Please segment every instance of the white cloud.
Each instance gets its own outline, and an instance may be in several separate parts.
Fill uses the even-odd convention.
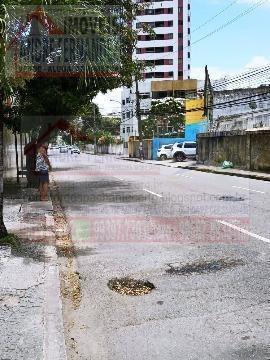
[[[208,68],[211,79],[215,80],[236,75],[237,74],[247,71],[251,69],[267,65],[270,65],[270,59],[268,59],[264,56],[263,56],[257,55],[259,56],[255,56],[246,64],[242,66],[244,67],[237,69],[223,69],[217,66],[209,66]],[[191,68],[191,77],[195,79],[202,80],[204,80],[205,76],[205,71],[204,67],[193,67],[195,68]]]
[[[109,113],[116,112],[120,112],[121,110],[121,105],[117,102],[121,102],[121,88],[118,88],[111,91],[109,91],[105,94],[99,93],[93,100],[99,107],[102,114],[105,115]],[[115,101],[110,101],[113,100]]]
[[[247,69],[263,66],[268,65],[270,64],[270,60],[263,56],[255,56],[250,60],[251,61],[247,63],[244,68]]]
[[[212,79],[218,79],[223,77],[232,75],[232,72],[218,67],[213,66],[209,66],[208,69],[210,75]],[[192,67],[191,70],[191,78],[200,80],[204,80],[205,76],[205,68],[203,67]]]

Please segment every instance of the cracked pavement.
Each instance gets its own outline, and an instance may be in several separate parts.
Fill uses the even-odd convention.
[[[269,243],[260,240],[270,238],[270,227],[268,219],[270,210],[270,184],[258,181],[156,166],[148,164],[125,162],[112,156],[94,156],[83,154],[79,156],[57,155],[51,157],[54,165],[54,176],[58,184],[63,206],[72,231],[72,239],[74,244],[76,268],[81,280],[82,296],[80,307],[75,310],[64,300],[64,320],[69,359],[92,360],[248,360],[270,360],[269,335],[270,322],[269,311]],[[110,290],[106,285],[111,278],[127,276],[151,281],[157,287],[150,294],[138,297],[123,296]],[[210,262],[220,259],[241,260],[242,264],[224,269],[181,276],[166,273],[170,266],[180,267],[200,261]],[[241,197],[244,201],[221,201],[225,197]],[[243,230],[242,232],[219,222],[224,221]],[[246,192],[247,186],[252,191]]]
[[[17,235],[22,241],[22,246],[18,249],[7,247],[0,247],[0,360],[66,360],[62,323],[62,318],[57,259],[53,244],[54,234],[54,225],[50,215],[51,203],[42,204],[37,202],[32,203],[30,198],[24,194],[24,189],[19,188],[13,183],[8,183],[5,194],[4,220],[9,232]],[[29,194],[29,189],[25,190]]]

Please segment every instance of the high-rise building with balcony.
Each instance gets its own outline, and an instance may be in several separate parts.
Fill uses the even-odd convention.
[[[191,0],[133,0],[147,5],[138,15],[132,26],[138,33],[138,42],[134,53],[133,58],[144,63],[146,67],[143,75],[144,81],[139,81],[139,89],[141,100],[141,111],[147,113],[151,106],[151,82],[159,80],[181,80],[190,78],[190,42]],[[136,116],[135,95],[135,85],[131,88],[123,88],[122,95],[122,113],[121,136],[126,142],[130,136],[138,136],[138,124]],[[153,36],[146,30],[151,27],[155,31]]]

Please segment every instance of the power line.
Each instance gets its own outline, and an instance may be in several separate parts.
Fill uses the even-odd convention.
[[[255,69],[251,71],[239,74],[234,77],[226,79],[222,79],[221,81],[214,83],[213,84],[213,88],[216,89],[220,88],[226,85],[229,85],[234,83],[238,83],[244,81],[250,80],[250,78],[257,77],[260,75],[262,76],[270,71],[270,63],[269,65]]]
[[[190,32],[193,33],[197,31],[203,27],[211,22],[230,8],[231,7],[238,2],[238,0],[234,0],[236,1],[233,1],[227,6],[222,10],[212,17],[207,20],[192,31]]]
[[[213,35],[227,27],[246,15],[250,14],[252,12],[265,3],[269,1],[270,0],[260,0],[246,10],[239,14],[237,16],[223,24],[214,30],[204,36],[193,42],[189,45],[183,47],[183,50],[188,48],[192,45],[194,45],[200,42]],[[178,48],[176,51],[170,52],[165,55],[165,59],[166,58],[179,51]],[[178,44],[178,40],[175,42],[171,46]],[[145,57],[142,61],[149,59],[149,57]]]
[[[192,43],[190,44],[192,45],[196,44],[205,39],[213,35],[227,27],[235,22],[244,16],[249,14],[259,7],[263,5],[265,3],[269,1],[270,0],[260,0],[243,12],[237,15],[237,16],[223,24],[217,28],[199,39]]]
[[[208,106],[208,108],[214,108],[218,109],[227,108],[233,106],[237,106],[249,104],[251,100],[255,98],[256,102],[261,103],[259,102],[264,102],[269,99],[270,99],[270,88],[268,92],[259,93],[245,97],[239,98],[240,99],[231,100],[219,103],[216,103],[211,106]],[[199,111],[204,110],[204,107],[195,107],[197,108],[192,108],[185,111],[188,112]],[[257,99],[260,98],[262,99]]]

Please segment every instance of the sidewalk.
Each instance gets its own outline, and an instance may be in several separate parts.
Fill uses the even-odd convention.
[[[189,170],[218,174],[226,175],[259,180],[266,181],[270,181],[270,173],[257,172],[237,169],[223,169],[220,167],[201,165],[196,163],[196,161],[189,160],[182,162],[176,162],[173,160],[157,161],[159,160],[140,160],[135,158],[131,158],[121,157],[122,160],[138,162],[149,164],[174,168],[181,168]]]
[[[38,193],[32,189],[25,189],[20,187],[14,182],[10,182],[5,187],[4,217],[9,233],[16,234],[22,241],[22,246],[17,250],[6,247],[0,247],[0,359],[25,360],[66,360],[65,344],[63,326],[59,274],[55,244],[53,209],[51,201],[45,202],[36,201]]]

